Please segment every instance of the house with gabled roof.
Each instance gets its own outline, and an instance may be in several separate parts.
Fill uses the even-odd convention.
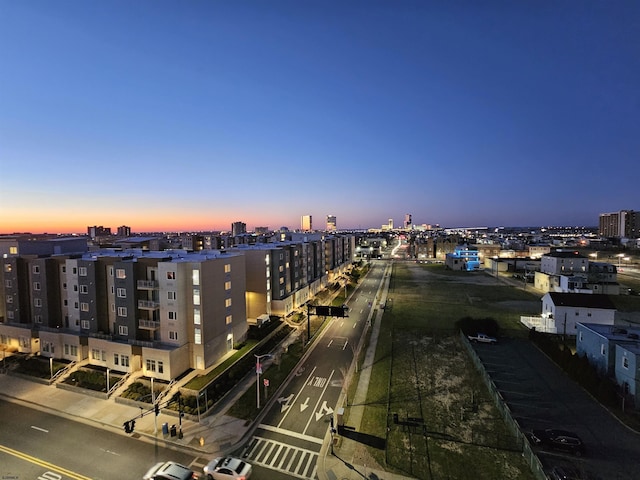
[[[540,317],[521,317],[521,323],[528,327],[542,332],[575,336],[577,332],[577,326],[578,322],[608,325],[614,325],[616,310],[615,306],[608,295],[598,294],[549,292],[542,296],[542,312]]]

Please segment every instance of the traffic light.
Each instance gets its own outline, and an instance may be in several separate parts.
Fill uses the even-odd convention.
[[[135,428],[135,420],[131,420],[130,423],[130,432],[133,432]]]
[[[125,433],[131,433],[131,429],[129,421],[127,421],[123,423]]]
[[[160,412],[160,409],[158,404],[155,404],[155,416],[158,416]]]

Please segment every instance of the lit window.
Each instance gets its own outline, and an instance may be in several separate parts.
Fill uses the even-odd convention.
[[[175,280],[176,277],[176,273],[172,271],[168,271],[167,274],[167,279],[170,280]]]
[[[225,264],[224,269],[224,273],[230,273],[231,271],[231,265],[229,264]]]
[[[194,314],[193,318],[195,326],[196,325],[200,325],[201,321],[200,309],[198,308],[194,308]]]
[[[225,284],[225,290],[231,290],[231,281],[226,281]]]
[[[232,300],[229,298],[225,300],[225,307],[231,307],[232,303]]]
[[[10,273],[12,270],[12,265],[10,264],[4,264],[4,270],[6,273]]]
[[[193,292],[193,304],[196,305],[200,305],[200,293],[199,289],[194,289]]]
[[[116,270],[116,278],[121,279],[125,279],[126,277],[126,273],[125,269],[121,269],[119,268],[117,269]]]
[[[194,343],[198,345],[201,344],[201,329],[199,328],[195,328],[194,335]]]
[[[200,285],[200,271],[197,269],[193,269],[192,274],[192,279],[193,285]]]
[[[232,323],[232,315],[227,315],[226,318],[226,324],[228,325]]]

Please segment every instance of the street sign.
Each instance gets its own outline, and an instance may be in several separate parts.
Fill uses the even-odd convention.
[[[264,386],[267,387],[269,386],[269,381],[268,379],[264,379],[263,382]]]

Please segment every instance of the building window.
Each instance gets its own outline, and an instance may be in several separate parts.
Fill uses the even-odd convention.
[[[121,279],[125,279],[126,277],[126,273],[125,269],[118,268],[117,270],[116,268],[116,278]]]
[[[178,339],[178,332],[174,331],[169,331],[169,339],[172,340],[177,341]]]
[[[66,266],[64,265],[62,265],[61,269],[62,273],[66,273]]]
[[[77,267],[73,267],[72,270],[72,274],[75,275],[77,274]]]
[[[146,359],[146,370],[149,372],[155,372],[156,370],[156,364],[155,360]]]
[[[231,271],[231,265],[229,264],[225,264],[224,269],[224,273],[230,273]]]
[[[80,285],[80,293],[83,294],[88,294],[88,286],[86,285]]]
[[[79,303],[80,302],[76,301],[74,303],[74,309],[77,309],[75,310],[79,309]]]
[[[32,268],[32,273],[34,274],[38,274],[40,273],[40,269],[38,265],[33,265]]]
[[[225,286],[225,290],[229,291],[230,289],[231,291],[231,281],[226,281],[224,285]]]
[[[42,305],[42,300],[39,298],[35,298],[34,301],[34,306],[37,307],[41,307]]]
[[[628,357],[624,356],[623,358],[622,356],[622,366],[623,368],[628,369]]]
[[[117,354],[114,354],[114,356],[113,361],[114,365],[119,365],[119,354],[115,353]]]
[[[100,350],[96,349],[92,349],[91,353],[92,359],[96,360],[100,360]]]
[[[177,320],[177,312],[173,311],[169,311],[168,314],[168,319],[171,320]]]
[[[6,303],[8,304],[12,304],[13,302],[13,296],[11,295],[7,295],[6,298]]]
[[[42,315],[38,314],[34,316],[34,319],[35,323],[40,324],[44,323],[43,322],[43,318]]]
[[[87,276],[87,267],[79,267],[79,276]]]
[[[109,276],[113,277],[114,275],[114,269],[112,266],[108,268],[108,272]]]
[[[129,368],[129,356],[127,355],[121,355],[120,359],[121,361],[121,366]]]
[[[78,292],[79,288],[78,290],[78,285],[76,284],[73,285],[73,290],[74,292]]]
[[[123,325],[119,325],[118,328],[118,334],[122,336],[128,336],[128,326]]]
[[[193,304],[196,305],[200,305],[200,293],[199,289],[193,289]]]
[[[163,368],[163,363],[162,361],[158,361],[157,364],[158,369],[158,373],[162,374],[164,373]]]
[[[170,280],[175,280],[176,277],[176,273],[172,271],[168,271],[167,274],[167,279]]]
[[[117,316],[122,317],[126,317],[127,315],[127,307],[117,307]]]
[[[15,319],[14,318],[14,311],[12,310],[8,311],[7,312],[7,318],[11,320]]]
[[[176,300],[177,296],[177,293],[174,291],[168,291],[167,294],[168,300]]]
[[[226,324],[228,325],[232,323],[232,315],[227,315],[225,319],[226,320]]]
[[[126,289],[124,288],[117,288],[117,297],[122,298],[126,298]]]
[[[4,264],[4,269],[5,273],[10,273],[12,270],[12,265],[10,264]]]
[[[602,344],[601,347],[601,355],[606,355],[606,348],[604,344]]]
[[[200,271],[197,269],[193,269],[192,274],[192,279],[193,285],[200,285]]]
[[[40,282],[35,282],[34,281],[33,286],[34,291],[39,291],[41,290],[41,286]]]
[[[90,328],[90,322],[87,320],[82,320],[81,323],[81,328],[87,330]]]
[[[10,280],[5,280],[5,287],[8,288],[12,288],[12,281]]]
[[[88,312],[89,310],[89,303],[85,302],[81,302],[80,307],[81,307],[80,310],[84,312]]]
[[[225,301],[225,307],[231,307],[232,303],[232,302],[231,298],[227,298]]]
[[[194,343],[198,345],[201,344],[201,329],[199,328],[195,328],[194,335]]]
[[[193,318],[195,326],[196,325],[200,325],[201,323],[201,318],[200,309],[198,308],[194,308],[194,314]]]

